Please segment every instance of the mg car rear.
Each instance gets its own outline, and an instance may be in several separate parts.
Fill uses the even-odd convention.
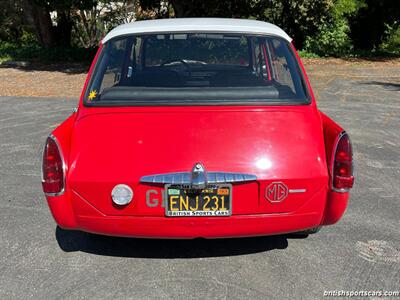
[[[172,20],[139,21],[117,27],[103,39],[88,75],[77,110],[51,134],[46,143],[43,160],[43,188],[55,220],[61,227],[109,235],[136,237],[209,238],[265,235],[307,231],[338,222],[347,205],[348,193],[353,184],[351,141],[343,129],[318,109],[304,69],[289,36],[273,24],[256,21],[227,19],[177,19]]]

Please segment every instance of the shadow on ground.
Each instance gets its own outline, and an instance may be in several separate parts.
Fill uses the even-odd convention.
[[[400,83],[385,82],[373,81],[367,81],[369,82],[365,82],[362,84],[369,85],[376,85],[381,86],[387,89],[395,91],[400,91]]]
[[[121,257],[146,258],[187,258],[216,257],[242,255],[269,251],[277,249],[286,249],[288,246],[288,238],[304,238],[307,236],[282,235],[276,236],[245,238],[217,239],[198,239],[188,240],[166,239],[150,239],[128,238],[115,237],[96,235],[78,231],[65,230],[57,227],[55,234],[58,243],[61,249],[66,252],[72,252],[79,251],[99,255]]]

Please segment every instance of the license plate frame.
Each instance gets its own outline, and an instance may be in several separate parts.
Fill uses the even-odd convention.
[[[219,184],[210,184],[200,191],[197,190],[184,185],[174,184],[168,184],[164,186],[165,212],[165,217],[228,217],[232,215],[232,184],[227,183]],[[221,201],[228,201],[223,203],[230,205],[227,210],[194,210],[184,210],[172,211],[169,209],[170,207],[169,189],[179,190],[179,196],[181,196],[183,191],[197,191],[199,194],[196,196],[205,195],[212,195],[209,193],[203,193],[201,192],[208,189],[212,189],[218,192],[218,189],[228,189],[228,193],[229,199]],[[226,196],[226,195],[211,194],[215,196]],[[172,194],[171,196],[177,196],[173,194]],[[214,204],[215,206],[215,199]],[[204,200],[204,198],[201,199]],[[204,206],[201,207],[204,208]]]

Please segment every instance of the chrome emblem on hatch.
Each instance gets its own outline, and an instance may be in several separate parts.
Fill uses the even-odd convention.
[[[302,189],[288,189],[288,188],[284,183],[279,181],[280,182],[273,182],[268,185],[265,191],[265,198],[272,203],[277,203],[281,202],[287,197],[290,192],[290,194],[299,193],[305,193],[307,189],[300,188]]]
[[[141,183],[156,184],[165,184],[188,185],[195,189],[203,189],[209,184],[237,183],[256,181],[257,179],[256,175],[243,173],[206,171],[205,167],[200,163],[196,163],[192,168],[191,172],[178,172],[158,174],[142,176],[140,180]]]
[[[207,183],[207,175],[204,166],[200,163],[196,163],[193,168],[192,170],[191,183],[191,187],[195,189],[203,189],[206,187]]]
[[[280,202],[284,200],[287,196],[289,191],[287,186],[282,182],[273,182],[267,186],[265,193],[265,197],[271,202]]]

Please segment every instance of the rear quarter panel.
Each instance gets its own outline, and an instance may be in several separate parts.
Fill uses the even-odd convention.
[[[76,228],[76,222],[72,205],[71,201],[71,190],[69,187],[68,182],[69,167],[70,169],[69,159],[71,140],[71,135],[72,129],[75,123],[76,113],[74,113],[70,116],[53,131],[52,134],[57,140],[64,159],[65,167],[65,174],[66,178],[65,183],[66,184],[64,194],[57,196],[46,196],[47,201],[53,216],[59,226],[66,229],[72,229]]]
[[[324,113],[320,111],[321,118],[323,127],[323,132],[324,136],[325,146],[327,160],[329,171],[331,177],[332,173],[331,167],[333,162],[333,157],[334,153],[333,152],[338,139],[339,135],[344,131],[342,127],[341,127]]]
[[[336,192],[332,190],[332,169],[334,157],[334,153],[340,134],[345,130],[325,114],[320,111],[321,119],[322,120],[324,137],[327,161],[328,168],[329,174],[329,187],[327,196],[327,200],[325,208],[324,217],[322,225],[329,225],[334,224],[340,220],[344,213],[346,209],[348,204],[349,194],[348,192],[342,193]]]

